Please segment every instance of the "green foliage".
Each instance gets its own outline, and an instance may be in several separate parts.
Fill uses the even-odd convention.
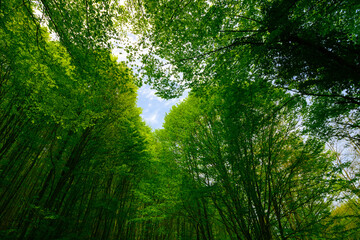
[[[142,59],[145,64],[144,74],[148,76],[150,82],[161,85],[168,75],[182,77],[176,73],[181,72],[186,85],[192,87],[199,84],[222,80],[239,79],[237,75],[242,72],[259,71],[266,73],[268,77],[273,78],[284,86],[297,89],[316,93],[323,90],[340,95],[342,90],[348,90],[347,95],[356,97],[356,80],[359,76],[359,64],[356,53],[359,49],[358,32],[359,19],[356,14],[360,7],[356,1],[350,1],[339,3],[331,1],[269,1],[265,2],[257,1],[201,1],[185,3],[176,0],[155,2],[148,0],[130,4],[135,11],[135,22],[134,31],[148,41],[140,41],[145,47],[152,46],[150,53],[146,53]],[[168,68],[156,67],[164,63],[156,58],[161,58],[170,63]]]
[[[9,239],[130,239],[131,219],[139,206],[132,204],[133,194],[150,159],[147,148],[150,131],[140,119],[140,111],[136,106],[136,89],[131,70],[111,55],[107,47],[113,15],[108,8],[114,8],[111,2],[68,2],[40,1],[38,6],[26,1],[11,1],[6,4],[0,4],[1,13],[0,18],[0,146],[0,222],[1,238]],[[59,42],[49,38],[49,32],[47,28],[40,25],[43,18],[35,16],[34,7],[40,8],[48,20],[48,26],[60,36]],[[60,16],[70,14],[60,21]]]
[[[358,200],[354,199],[350,199],[350,200],[339,205],[332,211],[331,218],[327,219],[328,223],[328,230],[323,233],[325,239],[359,239],[359,205]]]
[[[255,79],[254,75],[258,75],[277,86],[307,96],[311,96],[312,106],[305,111],[312,113],[306,117],[308,130],[326,140],[332,137],[343,138],[346,132],[350,132],[346,138],[359,139],[358,133],[359,92],[360,87],[359,34],[360,19],[358,15],[360,8],[358,1],[348,1],[342,2],[329,0],[319,1],[302,0],[298,1],[279,0],[273,1],[195,1],[187,2],[175,0],[158,1],[144,0],[142,1],[129,1],[130,9],[134,11],[133,31],[139,35],[138,49],[145,48],[149,51],[138,51],[137,57],[143,64],[140,74],[146,77],[144,82],[151,83],[161,97],[170,98],[179,94],[185,88],[201,88],[208,85],[222,85],[227,83]],[[136,60],[136,52],[132,56]]]
[[[342,160],[339,154],[325,150],[323,142],[313,137],[350,139],[354,149],[358,151],[359,60],[358,19],[359,4],[354,1],[179,1],[130,1],[128,10],[116,1],[85,0],[81,1],[30,1],[10,0],[0,5],[0,239],[169,239],[198,240],[271,239],[357,239],[359,211],[357,155],[352,162]],[[123,34],[118,28],[127,28],[131,20],[133,32],[138,34],[140,45],[126,50],[132,59],[137,48],[151,48],[143,57],[141,73],[164,98],[176,97],[185,88],[193,88],[188,99],[173,107],[165,119],[164,129],[152,132],[140,118],[140,109],[136,107],[136,82],[130,69],[111,55],[111,45]],[[291,94],[275,86],[293,90]]]
[[[219,221],[230,236],[241,236],[248,239],[299,238],[319,236],[326,227],[320,222],[330,215],[330,206],[341,189],[337,183],[337,171],[332,166],[333,156],[325,152],[323,143],[309,137],[306,141],[301,138],[298,124],[300,104],[298,97],[288,95],[263,81],[233,84],[221,89],[216,89],[217,93],[205,94],[201,91],[201,96],[190,96],[188,100],[173,108],[166,120],[164,127],[170,142],[169,151],[173,152],[175,160],[183,170],[187,177],[182,199],[184,206],[188,201],[189,207],[185,208],[188,215],[200,217],[197,221],[206,229],[208,223],[213,231],[217,232],[210,222]],[[207,210],[206,214],[195,207],[199,198],[201,203]],[[199,234],[205,239],[211,233]]]

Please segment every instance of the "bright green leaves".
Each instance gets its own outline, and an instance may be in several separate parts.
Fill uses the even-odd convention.
[[[358,4],[353,1],[180,1],[174,0],[133,2],[134,14],[116,1],[44,1],[34,2],[14,0],[0,6],[0,183],[0,235],[13,239],[52,239],[56,238],[97,239],[252,239],[322,238],[325,231],[355,230],[356,226],[344,227],[350,217],[338,212],[355,207],[353,203],[344,205],[330,215],[332,201],[344,198],[340,193],[343,189],[357,195],[357,172],[350,179],[339,175],[352,166],[348,164],[333,165],[336,155],[325,151],[322,141],[302,135],[303,124],[320,136],[357,139],[359,94],[358,80]],[[179,95],[185,87],[193,90],[188,99],[174,107],[166,117],[163,130],[152,133],[139,117],[140,109],[136,108],[136,89],[131,70],[110,54],[110,42],[121,34],[115,31],[120,27],[127,28],[130,21],[134,23],[131,30],[139,36],[139,46],[124,48],[133,60],[138,57],[144,65],[140,70],[145,82],[152,83],[162,97],[169,98]],[[298,95],[275,88],[274,84],[312,96],[305,100]],[[49,31],[40,24],[46,24],[60,41],[51,41]],[[31,8],[41,10],[36,15]],[[149,51],[135,54],[140,49]]]
[[[242,82],[225,85],[220,88],[205,88],[192,95],[185,101],[172,109],[165,119],[164,132],[167,136],[162,142],[184,174],[182,201],[185,207],[185,212],[203,227],[220,234],[214,226],[205,223],[220,220],[229,235],[261,239],[294,237],[315,236],[322,232],[313,230],[324,228],[316,222],[329,216],[329,207],[340,189],[338,185],[333,185],[337,173],[332,166],[333,157],[324,151],[324,144],[310,137],[305,142],[300,135],[299,126],[301,99],[296,96],[291,96],[263,81]],[[196,208],[197,204],[213,214],[206,221],[206,213]]]
[[[282,88],[292,90],[303,95],[312,96],[313,105],[307,110],[312,112],[311,120],[306,124],[313,133],[321,132],[326,134],[318,134],[326,138],[343,136],[342,131],[352,132],[357,131],[356,119],[359,103],[359,89],[360,67],[359,57],[359,17],[360,5],[355,1],[338,2],[338,1],[209,1],[184,2],[174,0],[162,1],[158,4],[145,0],[132,5],[134,12],[134,31],[139,37],[138,49],[148,49],[137,54],[143,66],[139,74],[158,91],[159,95],[169,98],[177,95],[185,88],[200,89],[207,85],[218,86],[233,82],[256,80],[255,74]],[[337,125],[340,120],[340,130],[331,130],[330,122]],[[349,119],[342,122],[341,118]]]
[[[189,2],[185,4],[180,1],[167,1],[154,8],[147,7],[148,2],[144,2],[144,11],[148,25],[140,29],[135,29],[140,38],[141,48],[151,43],[149,54],[144,54],[141,58],[142,63],[145,65],[142,73],[148,77],[147,81],[154,84],[154,87],[161,92],[167,92],[185,87],[195,87],[205,83],[209,83],[208,79],[215,79],[219,78],[224,79],[229,65],[229,58],[224,58],[224,54],[228,52],[232,57],[231,63],[236,64],[242,61],[243,57],[231,52],[233,48],[242,44],[235,40],[258,29],[251,22],[257,23],[246,18],[246,16],[238,16],[239,12],[238,5],[232,2],[223,3],[204,1]],[[233,33],[234,28],[242,28],[242,22],[247,30],[243,32],[235,30]],[[173,82],[175,82],[175,88],[165,89]],[[219,67],[224,67],[223,71],[214,71]],[[145,28],[150,27],[150,32]],[[139,16],[142,16],[139,11]]]
[[[140,111],[136,106],[136,89],[131,70],[111,55],[106,42],[112,29],[108,25],[116,6],[109,2],[97,1],[66,2],[44,1],[40,2],[40,7],[48,17],[49,25],[60,37],[60,42],[50,40],[48,30],[40,26],[39,19],[35,17],[27,1],[11,1],[6,4],[0,4],[0,140],[0,234],[2,238],[15,239],[109,239],[131,239],[129,219],[134,218],[138,205],[132,203],[134,196],[133,192],[149,164],[148,142],[150,131],[140,119]]]
[[[5,98],[10,99],[14,97],[23,99],[12,102],[15,106],[20,103],[34,123],[45,117],[45,122],[54,122],[66,129],[77,131],[94,125],[97,120],[107,117],[123,93],[134,92],[132,73],[126,66],[117,63],[115,58],[111,57],[109,51],[104,49],[90,50],[86,48],[86,52],[79,52],[79,55],[73,56],[74,52],[70,52],[58,42],[46,41],[48,33],[45,28],[39,28],[26,13],[21,7],[18,12],[14,12],[14,17],[7,18],[5,22],[3,40],[5,45],[2,49],[3,65],[11,64],[11,70],[7,70],[12,80],[6,85],[2,85],[2,91],[10,94]],[[23,32],[27,31],[27,37]]]
[[[62,43],[72,55],[76,54],[75,49],[78,48],[84,51],[89,51],[101,48],[108,48],[110,45],[110,39],[117,36],[114,21],[121,12],[122,9],[117,1],[107,1],[86,0],[77,2],[65,1],[58,2],[52,1],[40,1],[38,7],[39,10],[43,12],[47,19],[50,28],[59,36]]]

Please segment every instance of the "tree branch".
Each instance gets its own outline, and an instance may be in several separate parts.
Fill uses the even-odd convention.
[[[352,103],[358,105],[360,105],[360,98],[354,97],[345,96],[337,94],[329,94],[313,93],[307,92],[303,90],[300,90],[288,88],[283,86],[278,86],[281,88],[292,91],[297,92],[298,94],[310,96],[323,97],[338,98],[342,98],[347,100],[349,101],[341,102],[338,103]]]
[[[256,22],[260,24],[262,24],[262,22],[258,20],[248,17],[241,15],[238,15],[234,17],[237,17],[249,20]]]
[[[239,32],[243,33],[252,32],[263,32],[259,30],[254,30],[248,29],[250,30],[221,30],[218,32],[225,32],[223,33],[230,32],[236,32],[234,33]]]
[[[235,41],[229,45],[222,47],[219,48],[202,54],[192,57],[181,59],[177,61],[183,62],[181,61],[184,61],[193,60],[201,58],[214,53],[222,51],[227,49],[231,49],[238,46],[243,45],[248,45],[246,44],[253,45],[258,45],[256,46],[264,45],[264,43],[263,42],[259,42],[247,41],[248,40],[242,41],[238,39],[235,39]]]

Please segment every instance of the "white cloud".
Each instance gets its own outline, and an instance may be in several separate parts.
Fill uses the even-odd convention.
[[[153,101],[151,100],[156,100],[154,99],[159,98],[155,95],[156,91],[152,89],[151,90],[149,86],[144,86],[146,87],[141,87],[138,92],[138,94],[147,99]]]
[[[156,91],[152,89],[147,85],[143,85],[138,91],[138,98],[137,105],[143,109],[142,115],[141,115],[145,122],[154,129],[161,128],[164,121],[165,114],[171,110],[172,106],[182,101],[187,97],[189,90],[186,90],[183,95],[179,98],[167,100],[157,97],[155,94]]]
[[[150,88],[150,86],[146,85],[142,87],[138,90],[139,97],[140,96],[145,97],[147,99],[151,101],[153,101],[155,100],[159,102],[165,102],[167,101],[157,96],[156,95],[156,90]]]
[[[156,125],[158,125],[160,123],[160,119],[158,117],[158,111],[155,112],[155,113],[148,115],[150,116],[145,116],[143,117],[146,122],[149,123],[150,123],[151,126]]]

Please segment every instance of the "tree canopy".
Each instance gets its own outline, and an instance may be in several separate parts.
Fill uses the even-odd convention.
[[[220,81],[229,81],[239,78],[240,73],[259,72],[282,86],[309,94],[317,94],[322,91],[326,94],[333,95],[358,104],[358,96],[359,61],[358,57],[359,49],[359,21],[358,12],[360,7],[357,1],[265,1],[190,1],[186,2],[173,0],[165,1],[145,1],[135,1],[130,5],[136,10],[134,20],[138,24],[133,27],[141,36],[140,47],[149,47],[150,51],[141,55],[144,65],[143,72],[155,86],[164,83],[170,76],[187,86],[192,87],[198,85]]]
[[[277,86],[311,98],[313,105],[307,124],[313,133],[325,138],[332,136],[346,137],[342,132],[349,132],[352,139],[359,139],[358,130],[360,63],[359,31],[360,21],[359,15],[360,7],[358,1],[337,1],[325,0],[303,1],[299,0],[269,1],[180,1],[175,0],[163,1],[130,1],[130,6],[134,12],[134,32],[139,33],[138,49],[149,49],[137,55],[138,59],[142,62],[141,74],[158,92],[160,96],[167,98],[179,95],[184,88],[200,88],[206,85],[220,85],[226,82],[240,81],[258,75]],[[335,127],[327,125],[330,121],[336,123]]]
[[[357,1],[314,0],[235,1],[229,0],[184,1],[174,0],[154,1],[150,0],[128,1],[124,7],[119,1],[83,0],[79,1],[61,0],[11,0],[0,3],[0,239],[50,239],[199,240],[272,239],[359,239],[359,133],[359,81],[360,71],[359,46],[360,6]],[[189,97],[172,108],[165,118],[163,129],[151,130],[140,117],[141,111],[136,105],[138,84],[149,83],[164,99],[178,96],[186,87],[191,89]],[[132,69],[130,63],[121,62],[111,53],[115,46],[123,48],[136,66]],[[126,47],[125,36],[135,34],[139,45]]]

